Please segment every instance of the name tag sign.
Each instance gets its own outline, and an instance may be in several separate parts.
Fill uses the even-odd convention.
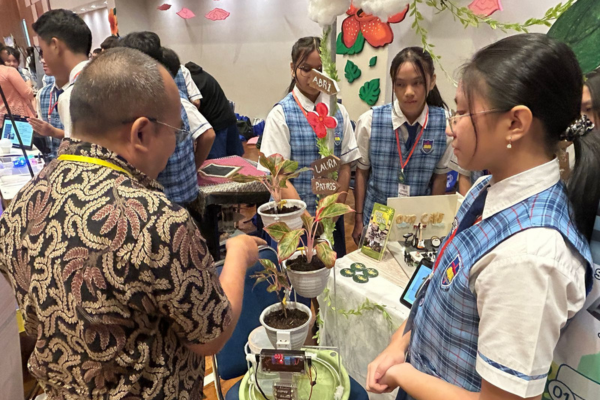
[[[324,74],[320,72],[315,69],[312,69],[309,74],[310,81],[309,82],[309,86],[320,91],[329,95],[333,95],[338,94],[340,90],[336,81],[333,80]]]
[[[336,180],[325,178],[314,178],[311,180],[312,188],[312,192],[317,195],[323,195],[327,196],[338,192],[339,188],[339,184]]]
[[[314,161],[311,165],[313,172],[314,178],[321,178],[326,177],[335,172],[338,172],[340,168],[340,159],[333,155]]]

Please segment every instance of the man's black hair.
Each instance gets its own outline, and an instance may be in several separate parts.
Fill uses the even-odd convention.
[[[163,47],[162,50],[162,63],[167,69],[174,78],[176,76],[181,66],[180,60],[176,52],[171,49]]]
[[[92,35],[90,29],[82,19],[76,14],[70,10],[58,9],[45,12],[32,26],[34,31],[48,44],[54,37],[65,43],[68,49],[75,53],[89,55],[92,44]]]
[[[118,46],[119,38],[119,37],[112,35],[108,37],[101,43],[100,48],[103,50],[107,50]]]
[[[144,31],[142,32],[134,32],[127,35],[119,41],[118,46],[136,49],[162,63],[162,54],[160,38],[156,33],[148,31]]]

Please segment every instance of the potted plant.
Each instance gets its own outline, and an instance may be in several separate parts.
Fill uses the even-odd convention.
[[[235,182],[242,183],[253,182],[257,181],[262,183],[270,193],[273,201],[262,205],[258,209],[258,213],[261,217],[265,226],[275,223],[279,221],[286,222],[293,230],[302,227],[302,221],[300,217],[306,209],[306,205],[303,201],[295,199],[281,200],[281,189],[285,188],[288,180],[298,177],[302,172],[309,171],[311,168],[304,168],[298,169],[298,162],[284,159],[282,155],[275,154],[268,157],[260,157],[259,161],[261,165],[269,171],[269,174],[258,176],[253,176],[236,173],[229,178]]]
[[[304,344],[309,331],[312,314],[310,308],[300,303],[288,301],[291,285],[285,273],[278,270],[276,265],[270,260],[263,259],[259,260],[265,269],[251,276],[256,279],[256,284],[267,281],[269,285],[267,289],[268,292],[275,292],[278,298],[279,302],[268,307],[260,314],[260,322],[265,328],[268,337],[273,346],[277,348],[278,337],[288,339],[293,350],[299,350]],[[283,297],[281,293],[283,290]]]
[[[293,287],[299,295],[309,298],[315,298],[325,289],[330,270],[335,264],[337,254],[333,250],[329,241],[318,238],[319,226],[329,221],[332,226],[333,219],[354,211],[348,205],[337,203],[340,192],[321,199],[318,205],[314,218],[302,214],[303,228],[293,229],[281,221],[264,228],[267,232],[278,244],[278,257],[288,275]]]

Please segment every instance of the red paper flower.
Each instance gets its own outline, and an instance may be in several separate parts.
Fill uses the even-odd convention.
[[[497,11],[502,11],[503,9],[500,0],[475,0],[467,7],[476,14],[483,16],[488,17]]]
[[[326,137],[327,133],[327,128],[332,129],[336,128],[338,123],[336,118],[329,116],[329,110],[328,106],[324,103],[320,103],[315,106],[315,111],[310,112],[306,115],[309,123],[314,130],[318,138],[322,139]]]
[[[351,48],[354,44],[358,36],[360,30],[368,43],[374,48],[385,46],[393,41],[393,33],[389,24],[402,22],[405,18],[409,9],[409,5],[401,12],[388,18],[387,22],[383,23],[379,18],[369,14],[364,13],[362,9],[358,9],[352,5],[346,13],[350,16],[343,21],[342,28],[342,39],[345,46]]]

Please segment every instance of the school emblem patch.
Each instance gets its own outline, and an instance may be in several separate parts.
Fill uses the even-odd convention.
[[[434,140],[423,140],[422,148],[422,152],[425,154],[429,154],[432,153],[434,144]]]
[[[442,282],[441,283],[443,288],[448,288],[454,279],[458,274],[462,266],[462,262],[460,257],[461,256],[457,255],[446,269],[442,278]]]

